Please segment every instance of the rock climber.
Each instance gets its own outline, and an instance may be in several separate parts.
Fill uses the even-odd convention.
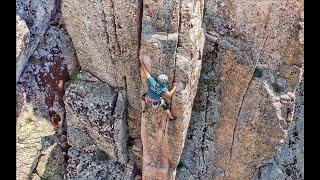
[[[175,85],[170,92],[168,89],[168,76],[164,74],[160,74],[156,79],[150,75],[146,68],[145,61],[147,57],[146,55],[142,54],[140,57],[141,68],[143,73],[144,73],[148,83],[148,88],[147,93],[146,93],[141,96],[141,101],[142,113],[145,113],[145,103],[147,102],[151,102],[153,108],[162,107],[165,111],[169,117],[169,120],[175,120],[170,111],[170,107],[169,103],[165,101],[161,96],[165,95],[170,98],[174,93],[176,89]]]

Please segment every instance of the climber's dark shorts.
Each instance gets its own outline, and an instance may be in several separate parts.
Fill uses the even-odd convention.
[[[146,102],[157,103],[161,103],[158,105],[164,109],[164,110],[168,110],[170,107],[169,103],[168,103],[162,98],[157,102],[152,101],[152,100],[151,98],[146,95],[148,94],[144,94],[141,96],[141,100],[142,100]]]

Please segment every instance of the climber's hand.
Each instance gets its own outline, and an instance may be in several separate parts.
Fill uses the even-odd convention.
[[[141,54],[139,58],[141,66],[144,66],[144,61],[145,55],[143,54]]]
[[[140,55],[140,60],[141,66],[147,78],[149,78],[151,76],[146,67],[146,63],[145,62],[147,58],[147,56],[143,54]]]
[[[175,93],[176,87],[176,86],[174,86],[171,91],[168,91],[164,94],[168,97],[170,97]]]

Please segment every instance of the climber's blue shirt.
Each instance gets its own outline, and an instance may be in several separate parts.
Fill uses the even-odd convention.
[[[168,90],[169,89],[165,86],[160,86],[152,76],[151,75],[148,79],[148,95],[151,99],[158,100],[160,99],[161,95],[165,94]]]

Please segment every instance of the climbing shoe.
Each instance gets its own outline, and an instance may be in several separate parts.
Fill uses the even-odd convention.
[[[169,118],[169,121],[175,121],[177,119],[175,118]]]

